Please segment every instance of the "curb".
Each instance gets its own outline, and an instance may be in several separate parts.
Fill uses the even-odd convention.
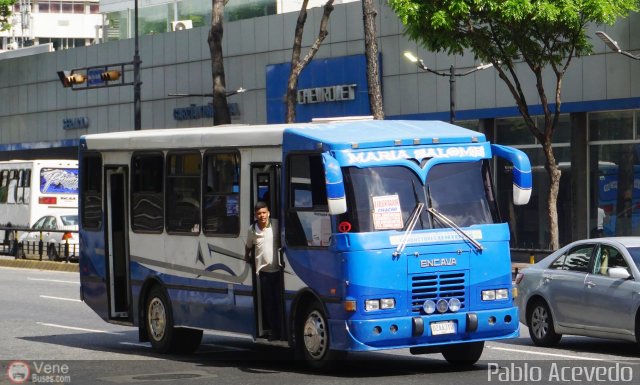
[[[79,265],[76,263],[56,262],[50,261],[44,261],[24,259],[4,258],[0,258],[0,267],[4,267],[25,268],[33,269],[57,271],[72,272],[79,272]]]

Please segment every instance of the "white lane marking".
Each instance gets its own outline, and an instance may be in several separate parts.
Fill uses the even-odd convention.
[[[76,327],[62,325],[56,324],[47,323],[39,322],[35,322],[40,325],[65,329],[80,331],[106,334],[121,335],[121,333],[112,332],[101,330]]]
[[[138,347],[149,347],[152,345],[149,343],[140,343],[124,342],[120,342],[121,345],[140,346]]]
[[[70,301],[77,302],[83,302],[79,299],[67,298],[61,297],[57,297],[44,295],[40,295],[41,298],[53,299],[58,300]]]
[[[553,353],[545,352],[539,352],[522,349],[516,349],[504,348],[493,346],[485,346],[490,349],[511,352],[515,352],[527,354],[547,356],[554,357],[571,359],[589,361],[615,362],[618,360],[613,359],[609,359],[590,357],[571,355]]]
[[[53,279],[35,278],[31,277],[27,277],[27,280],[34,281],[44,281],[48,282],[65,283],[76,284],[80,284],[80,282],[76,281],[59,280]]]

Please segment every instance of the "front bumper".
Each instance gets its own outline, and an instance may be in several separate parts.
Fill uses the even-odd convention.
[[[508,308],[433,315],[423,315],[365,320],[330,320],[332,349],[352,351],[362,351],[429,346],[510,338],[519,337],[519,320],[517,307]],[[453,321],[455,325],[455,333],[439,335],[431,335],[430,323],[444,321]]]

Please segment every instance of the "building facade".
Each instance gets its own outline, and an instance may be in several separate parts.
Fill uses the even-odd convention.
[[[102,36],[102,16],[99,11],[99,0],[17,0],[13,7],[11,20],[11,28],[6,31],[0,31],[0,52],[20,48],[49,43],[57,50],[86,46],[95,42]]]
[[[634,13],[611,27],[590,26],[588,32],[594,46],[593,55],[574,59],[563,81],[561,122],[554,137],[556,157],[562,170],[559,206],[561,243],[592,236],[598,224],[598,210],[604,212],[603,230],[605,235],[637,235],[640,231],[640,62],[609,51],[594,33],[601,28],[617,40],[623,49],[633,52],[640,50],[640,14]],[[57,71],[132,61],[134,42],[130,38],[101,44],[0,61],[0,99],[7,102],[0,104],[0,157],[7,159],[31,157],[75,157],[78,138],[83,134],[129,130],[134,126],[133,86],[73,90],[62,87]],[[495,164],[494,175],[498,186],[503,216],[512,226],[512,247],[525,250],[549,249],[546,194],[547,181],[541,148],[525,127],[508,90],[491,68],[457,79],[456,117],[459,124],[482,131],[494,142],[516,146],[529,154],[534,168],[534,193],[528,206],[513,208],[508,203],[511,187],[503,172],[508,165]],[[179,94],[199,95],[212,93],[211,66],[207,41],[208,27],[194,27],[190,29],[140,36],[142,129],[212,125],[211,98],[206,96],[175,96]],[[224,49],[227,90],[243,88],[248,91],[229,96],[233,123],[254,124],[283,121],[283,78],[287,73],[297,16],[296,12],[225,22]],[[364,63],[364,40],[361,3],[337,4],[330,18],[329,34],[309,68],[303,72],[299,83],[298,116],[300,121],[316,117],[369,114]],[[405,49],[414,52],[431,68],[447,72],[451,65],[461,71],[477,66],[472,54],[453,56],[425,51],[403,36],[402,24],[382,0],[378,0],[377,25],[384,109],[387,119],[449,119],[449,80],[420,70],[402,56]],[[313,43],[322,13],[322,8],[312,8],[309,13],[302,45],[307,48]],[[537,100],[534,80],[524,78],[527,100]],[[134,78],[128,66],[123,76],[127,82]]]

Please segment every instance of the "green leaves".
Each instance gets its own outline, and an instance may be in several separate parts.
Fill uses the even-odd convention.
[[[638,0],[389,0],[390,5],[404,24],[409,37],[431,50],[453,53],[461,53],[466,49],[471,49],[484,62],[500,60],[504,62],[521,58],[528,60],[541,67],[551,63],[557,64],[567,55],[583,55],[591,51],[591,46],[585,34],[585,28],[588,23],[613,23],[619,17],[626,17],[630,11],[638,10]]]
[[[0,0],[0,31],[4,31],[10,28],[9,18],[12,13],[12,7],[16,0]]]

